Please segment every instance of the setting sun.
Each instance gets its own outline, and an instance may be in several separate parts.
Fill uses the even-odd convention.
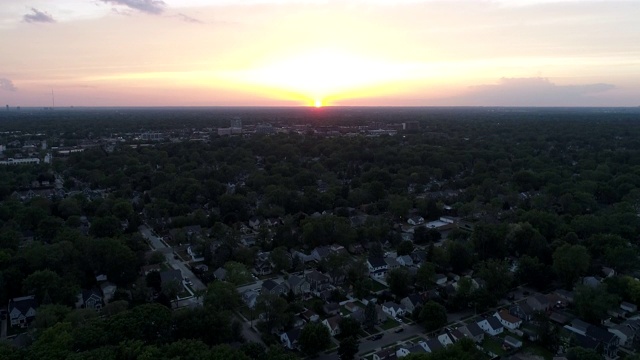
[[[314,103],[314,106],[317,108],[319,108],[323,106],[322,100],[318,99],[316,99]]]

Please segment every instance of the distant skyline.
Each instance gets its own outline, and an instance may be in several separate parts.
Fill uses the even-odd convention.
[[[0,106],[51,106],[51,91],[55,92],[55,106],[312,106],[316,105],[371,106],[640,106],[640,1],[598,0],[171,0],[4,0],[0,1]]]

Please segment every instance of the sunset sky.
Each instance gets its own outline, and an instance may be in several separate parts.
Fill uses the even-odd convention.
[[[0,106],[50,106],[53,90],[56,107],[79,106],[238,106],[322,105],[494,106],[640,106],[640,0],[554,0],[235,0],[0,0]]]

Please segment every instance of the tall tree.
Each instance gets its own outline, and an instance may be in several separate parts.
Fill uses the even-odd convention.
[[[327,348],[331,342],[331,337],[328,329],[324,324],[311,322],[305,325],[300,334],[299,341],[303,352],[312,357],[314,357],[321,351]]]
[[[553,267],[559,279],[563,281],[564,286],[568,289],[572,288],[574,284],[580,276],[584,275],[590,266],[590,257],[586,247],[579,245],[573,245],[565,244],[556,249],[553,255]]]
[[[359,349],[359,342],[356,336],[350,336],[342,339],[339,344],[338,353],[340,360],[353,360],[355,357]]]

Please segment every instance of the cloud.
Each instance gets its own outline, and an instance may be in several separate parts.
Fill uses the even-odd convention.
[[[164,1],[160,0],[101,0],[105,3],[123,6],[136,10],[150,14],[161,14],[165,10],[166,4]]]
[[[23,20],[28,23],[54,23],[56,22],[51,15],[45,12],[40,11],[34,8],[31,8],[32,13],[30,14],[26,14],[23,16]]]
[[[6,78],[0,78],[0,89],[2,90],[15,92],[17,89],[11,80],[10,80]]]
[[[190,23],[195,23],[202,24],[203,22],[197,19],[186,15],[181,13],[180,13],[175,16],[183,21]]]
[[[463,102],[468,105],[497,106],[598,106],[607,101],[594,95],[614,89],[615,85],[601,83],[578,85],[557,85],[546,78],[535,77],[531,78],[501,78],[498,84],[488,84],[469,87],[469,92],[455,99],[456,102]]]

